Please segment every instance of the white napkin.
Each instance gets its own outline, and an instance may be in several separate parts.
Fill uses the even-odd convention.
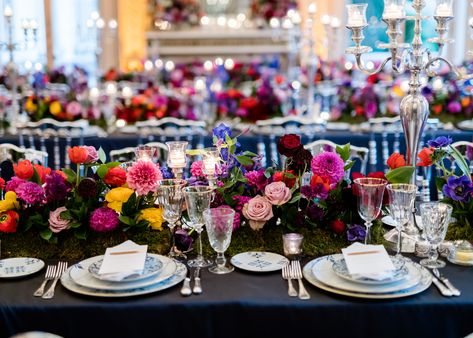
[[[98,273],[100,279],[115,281],[120,281],[129,276],[143,273],[147,251],[147,245],[139,245],[128,239],[127,241],[114,247],[107,248],[105,254],[103,261]]]
[[[356,242],[349,247],[342,249],[342,251],[348,271],[354,278],[360,278],[364,277],[376,280],[380,280],[388,278],[392,276],[395,268],[384,246],[380,245],[367,245]]]

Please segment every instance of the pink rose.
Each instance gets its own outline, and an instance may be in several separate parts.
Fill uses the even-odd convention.
[[[76,116],[81,115],[82,111],[82,107],[80,103],[76,101],[72,101],[68,103],[66,107],[66,112],[75,117]]]
[[[98,161],[99,157],[97,150],[92,146],[82,146],[87,152],[87,157],[85,161],[84,160],[84,164],[89,164]]]
[[[287,203],[291,199],[292,195],[291,190],[284,184],[286,183],[279,181],[281,182],[275,182],[268,184],[265,188],[265,196],[268,201],[273,205],[281,205]]]
[[[69,225],[70,221],[69,220],[65,220],[60,217],[61,212],[66,211],[66,207],[60,207],[55,210],[50,212],[49,221],[49,227],[52,232],[57,233],[58,233],[63,230],[69,229]]]
[[[249,220],[250,227],[254,230],[258,230],[262,228],[266,222],[271,219],[274,215],[273,216],[272,206],[270,202],[264,197],[257,195],[246,203],[243,207],[242,212],[245,217]]]

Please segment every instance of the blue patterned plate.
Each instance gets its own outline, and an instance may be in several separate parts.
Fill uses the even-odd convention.
[[[246,252],[235,255],[231,259],[231,263],[236,267],[245,270],[255,272],[268,272],[281,270],[285,265],[289,264],[289,260],[285,257],[275,253],[267,252]]]
[[[26,276],[34,273],[42,269],[45,264],[42,260],[34,258],[9,258],[0,260],[0,278],[13,278]]]
[[[113,280],[109,280],[104,276],[99,275],[99,272],[103,259],[100,259],[93,263],[89,265],[89,271],[92,276],[100,280],[108,281],[117,283],[130,282],[134,282],[151,277],[157,274],[159,274],[163,267],[163,263],[156,255],[152,255],[148,254],[146,258],[143,272],[140,274],[135,274],[128,276],[123,279],[119,281]]]

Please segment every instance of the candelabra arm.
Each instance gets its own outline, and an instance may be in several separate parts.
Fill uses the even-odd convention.
[[[365,67],[363,62],[361,59],[361,55],[363,54],[355,54],[356,62],[358,68],[364,73],[368,75],[372,75],[377,74],[382,71],[385,66],[392,58],[391,56],[385,59],[376,69],[370,70]]]
[[[455,66],[448,60],[442,57],[436,57],[431,59],[430,59],[425,66],[426,74],[431,77],[438,76],[438,73],[434,71],[436,70],[431,70],[430,67],[435,63],[440,61],[441,62],[445,62],[449,68],[456,76],[458,80],[466,80],[471,79],[473,78],[473,74],[465,74],[463,73]]]

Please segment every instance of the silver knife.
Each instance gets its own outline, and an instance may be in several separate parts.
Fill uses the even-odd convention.
[[[439,281],[430,269],[426,269],[431,273],[432,277],[432,281],[436,286],[439,290],[442,295],[448,297],[452,296],[452,292]]]
[[[442,275],[438,269],[434,268],[433,271],[434,275],[444,283],[451,292],[453,296],[459,296],[461,295],[461,291],[454,286],[448,279]]]
[[[192,290],[190,286],[191,278],[191,271],[189,267],[187,267],[187,271],[186,278],[185,278],[181,289],[180,292],[182,296],[189,296],[192,294]]]
[[[194,285],[193,290],[192,290],[194,294],[201,294],[202,292],[201,282],[200,273],[200,267],[197,267],[194,272]]]

